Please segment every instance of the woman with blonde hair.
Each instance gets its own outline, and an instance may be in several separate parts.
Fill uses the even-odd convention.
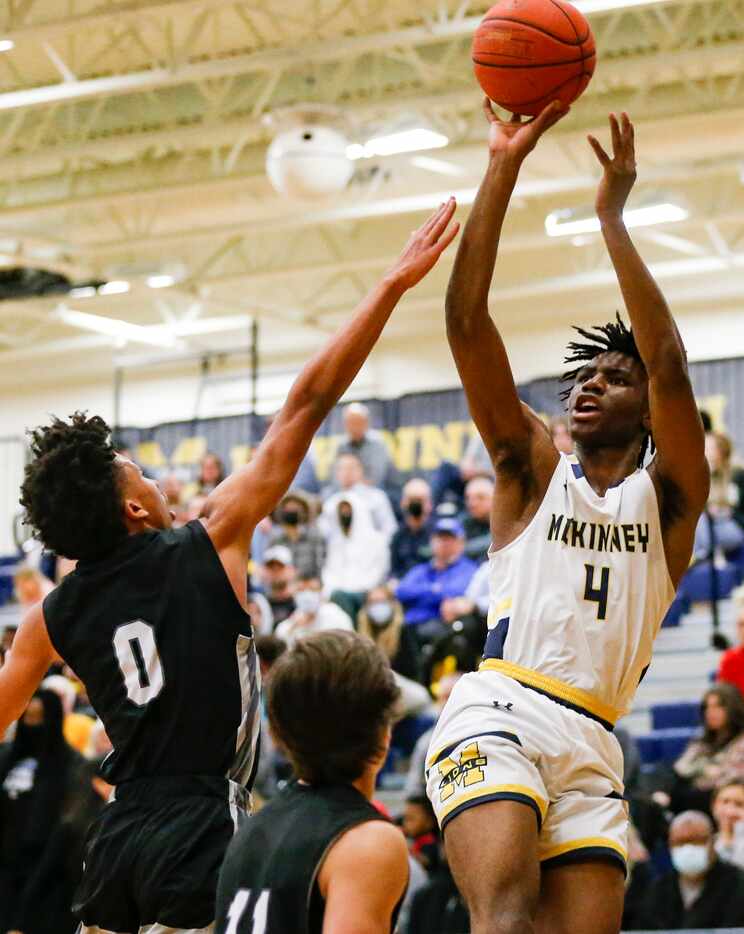
[[[431,697],[425,687],[418,682],[419,670],[418,646],[410,628],[404,624],[402,607],[387,584],[370,589],[357,618],[357,628],[359,633],[371,639],[389,660],[401,693],[401,705],[400,716],[411,716],[420,713],[430,705]]]

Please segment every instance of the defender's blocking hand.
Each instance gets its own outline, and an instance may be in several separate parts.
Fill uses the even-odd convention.
[[[432,269],[441,254],[453,240],[461,226],[456,222],[450,225],[456,206],[455,198],[451,197],[447,202],[441,205],[420,228],[413,232],[401,255],[385,277],[394,281],[405,289],[413,287]]]
[[[613,154],[611,158],[594,136],[588,135],[588,140],[604,171],[598,189],[596,201],[596,211],[599,216],[621,216],[627,199],[636,179],[636,167],[634,143],[634,128],[626,112],[622,112],[620,122],[613,112],[609,117]]]

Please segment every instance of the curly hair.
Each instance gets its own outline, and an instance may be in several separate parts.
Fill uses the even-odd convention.
[[[594,326],[589,330],[574,325],[572,329],[587,340],[584,342],[575,340],[568,343],[567,348],[568,353],[564,359],[564,363],[578,363],[578,366],[564,373],[560,378],[562,382],[574,383],[583,365],[602,353],[617,352],[628,356],[645,368],[632,331],[626,326],[619,313],[616,311],[616,321]],[[653,453],[655,449],[651,433],[646,433],[643,439],[638,461],[639,466],[643,465],[647,450]],[[571,385],[561,392],[561,398],[566,401],[571,391]]]
[[[25,510],[25,519],[44,546],[59,555],[71,559],[87,559],[104,555],[114,548],[127,534],[122,512],[118,471],[108,425],[100,416],[87,417],[85,412],[75,411],[68,422],[54,416],[50,425],[37,428],[29,432],[32,461],[26,466],[20,501]]]

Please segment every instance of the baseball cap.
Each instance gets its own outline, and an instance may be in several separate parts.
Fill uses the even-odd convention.
[[[293,560],[292,553],[288,547],[283,545],[276,545],[267,549],[264,555],[264,564],[268,564],[272,561],[286,566],[293,565]]]
[[[432,534],[447,534],[459,537],[464,537],[464,528],[458,519],[453,517],[440,517],[434,524],[432,530]]]

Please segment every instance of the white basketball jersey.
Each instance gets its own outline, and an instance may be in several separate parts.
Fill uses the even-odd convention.
[[[502,669],[519,679],[592,710],[612,722],[630,709],[637,686],[651,660],[653,641],[675,593],[666,565],[656,493],[647,469],[640,469],[601,496],[593,492],[576,457],[562,454],[542,503],[528,527],[509,545],[489,555],[491,584],[487,654],[503,661]]]

